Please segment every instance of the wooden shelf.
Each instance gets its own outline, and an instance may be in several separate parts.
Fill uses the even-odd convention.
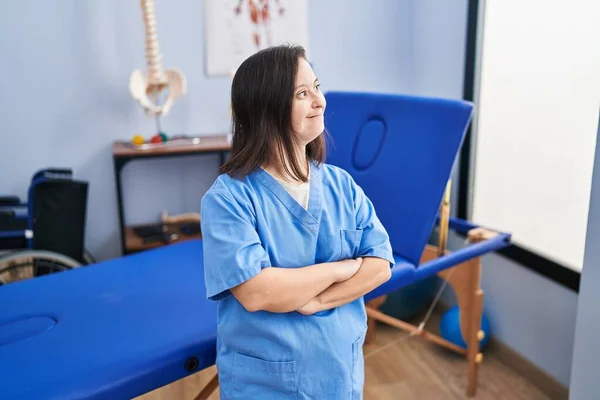
[[[232,148],[227,134],[222,135],[212,135],[182,138],[175,137],[167,142],[158,144],[148,144],[140,146],[136,146],[127,141],[117,141],[113,143],[113,157],[118,158],[137,158],[188,154],[217,152],[228,151]]]
[[[125,228],[125,247],[126,253],[132,253],[155,248],[174,243],[195,239],[201,239],[201,233],[189,235],[187,235],[181,232],[176,226],[169,230],[178,235],[178,239],[167,242],[161,241],[159,240],[148,243],[144,243],[142,238],[135,234],[134,229],[138,226],[129,226]]]

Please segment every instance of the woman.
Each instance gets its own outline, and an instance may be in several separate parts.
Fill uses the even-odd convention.
[[[217,368],[219,373],[221,399],[267,400],[272,399],[361,399],[364,379],[362,347],[366,331],[366,314],[362,296],[389,279],[393,258],[388,236],[377,217],[372,204],[346,171],[325,163],[324,114],[326,103],[318,82],[302,48],[297,46],[277,46],[260,51],[243,62],[237,71],[232,83],[233,142],[231,159],[222,167],[222,173],[202,199],[201,212],[207,297],[218,302]]]

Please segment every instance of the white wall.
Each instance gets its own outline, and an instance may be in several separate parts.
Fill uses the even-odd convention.
[[[600,397],[600,389],[598,379],[598,361],[600,357],[600,312],[597,308],[600,304],[600,292],[598,288],[600,284],[600,233],[600,141],[597,140],[596,145],[593,177],[584,260],[582,272],[577,313],[570,392],[570,399],[575,400],[595,399]],[[598,138],[600,138],[600,123],[599,121]]]
[[[467,8],[468,0],[441,1],[437,0],[414,0],[414,7],[414,93],[421,95],[462,99],[464,66],[464,60],[466,53]]]
[[[391,1],[387,0],[372,0],[360,2],[350,2],[342,0],[309,0],[309,36],[311,52],[315,70],[322,84],[322,90],[349,90],[394,93],[412,92],[414,84],[414,25],[413,16],[414,0]]]

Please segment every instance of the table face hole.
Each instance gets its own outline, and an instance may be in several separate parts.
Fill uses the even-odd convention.
[[[380,117],[371,117],[362,124],[355,140],[352,151],[352,160],[354,168],[360,171],[364,171],[370,168],[376,162],[383,147],[386,138],[387,128],[385,121]]]
[[[21,319],[8,322],[0,321],[0,347],[18,342],[46,332],[56,325],[57,321],[54,318],[46,316],[36,316],[32,317],[25,317]]]
[[[199,365],[199,361],[197,357],[192,357],[185,361],[185,369],[189,372],[195,371],[198,367]]]

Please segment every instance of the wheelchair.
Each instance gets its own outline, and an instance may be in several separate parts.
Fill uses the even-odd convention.
[[[31,179],[26,203],[17,196],[0,196],[0,286],[22,280],[81,267],[95,263],[94,257],[84,248],[85,226],[87,208],[88,182],[73,179],[71,169],[50,168],[37,171]]]

